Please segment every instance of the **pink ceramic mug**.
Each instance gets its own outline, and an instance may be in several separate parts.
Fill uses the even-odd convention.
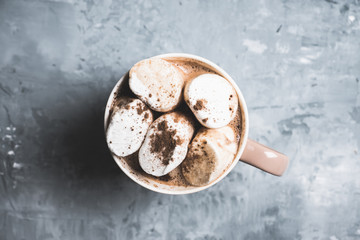
[[[234,80],[221,68],[212,62],[201,57],[189,54],[179,53],[170,53],[153,57],[153,58],[172,59],[186,59],[184,60],[199,62],[228,80],[233,86],[238,96],[242,117],[242,128],[241,137],[237,153],[233,161],[223,173],[223,174],[208,184],[200,187],[190,186],[177,186],[159,183],[159,182],[140,174],[135,174],[128,165],[122,158],[112,154],[113,158],[124,173],[137,183],[144,187],[157,192],[168,194],[185,194],[197,192],[205,189],[215,184],[225,177],[235,166],[239,160],[254,166],[262,170],[277,176],[281,176],[287,168],[288,162],[288,157],[248,138],[249,124],[249,118],[246,103],[240,90]],[[104,119],[104,123],[105,129],[107,124],[111,107],[115,95],[123,85],[126,73],[118,82],[113,89],[109,97],[106,107]]]

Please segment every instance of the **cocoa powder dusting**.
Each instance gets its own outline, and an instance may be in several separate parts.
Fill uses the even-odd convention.
[[[157,127],[159,131],[150,136],[151,139],[150,144],[150,149],[151,153],[158,153],[164,165],[168,165],[171,159],[171,157],[173,153],[176,146],[177,145],[181,144],[183,142],[179,138],[175,139],[174,137],[175,137],[177,131],[175,130],[171,130],[168,126],[166,121],[162,121],[158,123]]]
[[[181,119],[181,117],[177,114],[175,114],[174,121],[176,123],[178,123]]]
[[[196,110],[201,110],[205,108],[205,104],[207,103],[207,100],[203,99],[199,100],[197,100],[196,104],[192,107]]]
[[[141,115],[145,110],[146,112],[146,109],[144,105],[140,103],[137,104],[137,109],[136,109],[138,114]]]
[[[192,153],[188,152],[187,156],[183,162],[182,161],[181,167],[182,165],[182,170],[183,174],[191,173],[191,170],[194,166],[194,162],[197,161],[195,160],[200,158],[200,155],[196,153]]]
[[[200,155],[198,152],[193,151],[194,149],[194,145],[192,145],[185,159],[181,164],[183,176],[189,181],[190,181],[192,185],[197,186],[201,186],[208,183],[212,172],[214,171],[215,167],[215,162],[213,158],[209,157],[206,151],[202,150],[201,151]]]
[[[180,145],[185,141],[183,139],[177,138],[176,140],[176,144],[179,145]]]

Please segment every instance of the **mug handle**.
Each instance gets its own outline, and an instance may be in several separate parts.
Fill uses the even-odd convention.
[[[283,175],[283,174],[287,168],[289,160],[288,157],[281,153],[267,147],[261,144],[250,139],[248,139],[243,153],[240,159],[240,161],[244,162],[260,169],[264,171],[274,175],[279,176]]]

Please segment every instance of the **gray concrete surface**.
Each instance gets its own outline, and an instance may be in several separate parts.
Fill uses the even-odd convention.
[[[360,239],[360,84],[360,2],[332,0],[322,1],[188,1],[34,0],[0,0],[0,239],[213,239]],[[103,138],[102,119],[107,97],[117,80],[138,60],[166,52],[185,52],[200,55],[217,63],[234,77],[247,100],[251,122],[250,137],[288,154],[292,160],[287,172],[281,179],[267,174],[250,166],[240,163],[222,182],[203,192],[184,196],[169,196],[151,192],[137,185],[125,176],[110,157]]]

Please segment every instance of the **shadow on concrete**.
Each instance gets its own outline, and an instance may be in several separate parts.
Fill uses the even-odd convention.
[[[89,198],[87,204],[92,205],[94,198],[103,201],[112,201],[112,195],[117,198],[127,195],[126,199],[131,198],[136,198],[138,194],[148,196],[150,191],[138,185],[125,175],[115,162],[112,157],[106,143],[104,131],[103,122],[105,106],[108,96],[108,92],[99,94],[102,96],[92,96],[96,99],[86,104],[81,104],[87,107],[77,106],[68,115],[67,120],[68,124],[64,126],[63,130],[58,129],[57,132],[63,136],[59,136],[64,145],[59,148],[64,155],[61,159],[65,161],[56,160],[60,166],[69,177],[71,183],[74,187],[73,191],[85,192]],[[82,202],[76,202],[76,204],[85,204]],[[81,197],[81,201],[85,200]]]

